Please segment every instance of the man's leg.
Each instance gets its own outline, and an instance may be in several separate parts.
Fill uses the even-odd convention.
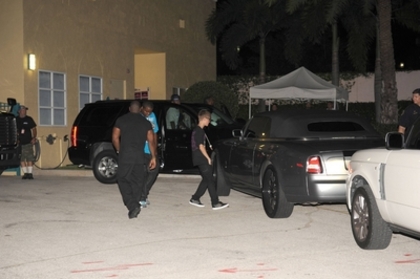
[[[133,168],[131,174],[129,178],[133,199],[136,206],[138,206],[144,192],[145,187],[145,165],[143,164],[135,164]]]
[[[133,167],[133,165],[127,164],[119,164],[117,174],[117,181],[118,185],[124,204],[127,208],[129,210],[131,210],[138,206],[138,201],[136,205],[135,203],[135,199],[133,198],[133,194],[131,184],[131,174]]]
[[[202,180],[199,185],[197,189],[195,194],[191,198],[198,201],[200,197],[204,195],[205,191],[208,189],[211,199],[211,203],[216,205],[219,201],[215,186],[214,180],[213,177],[212,166],[207,164],[203,165],[199,165],[199,170],[202,177]]]
[[[159,172],[159,161],[157,160],[155,169],[151,170],[149,170],[148,166],[148,162],[150,162],[151,155],[150,154],[146,154],[145,159],[146,157],[146,168],[147,170],[145,174],[146,178],[145,181],[145,188],[144,186],[145,191],[143,195],[142,196],[142,201],[147,199],[148,196],[151,189],[155,182]]]

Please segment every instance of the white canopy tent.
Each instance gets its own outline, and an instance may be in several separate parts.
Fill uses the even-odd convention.
[[[263,84],[251,87],[250,90],[249,113],[249,117],[251,117],[251,103],[252,99],[312,99],[329,100],[334,102],[334,108],[336,108],[336,101],[348,102],[348,91],[343,88],[334,85],[326,81],[305,68],[306,67],[300,67],[294,71],[276,80]]]

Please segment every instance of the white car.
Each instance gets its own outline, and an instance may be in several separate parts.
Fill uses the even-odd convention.
[[[420,120],[415,123],[404,145],[404,136],[396,132],[387,133],[385,140],[385,148],[370,149],[358,151],[352,156],[350,164],[350,173],[347,183],[347,205],[351,214],[351,223],[354,239],[362,249],[385,249],[390,243],[393,232],[399,232],[416,237],[420,237]]]

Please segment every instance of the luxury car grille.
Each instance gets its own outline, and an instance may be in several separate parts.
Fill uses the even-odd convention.
[[[7,115],[0,115],[0,145],[1,147],[11,145],[16,145],[17,141],[17,131],[16,120],[13,116]]]

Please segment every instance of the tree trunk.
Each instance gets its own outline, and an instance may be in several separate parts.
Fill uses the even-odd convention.
[[[381,123],[381,103],[382,81],[382,77],[380,60],[380,51],[379,30],[379,25],[377,22],[376,35],[376,52],[375,67],[374,86],[375,108],[375,119],[377,123]]]
[[[383,79],[383,88],[381,98],[381,123],[386,124],[392,124],[397,123],[398,116],[396,80],[395,65],[393,44],[391,26],[391,15],[392,9],[391,4],[391,0],[377,0],[377,5],[379,24],[380,57],[381,70]]]
[[[261,84],[265,83],[266,73],[266,66],[265,47],[265,38],[264,34],[260,34],[259,44],[260,50],[259,77],[259,83]],[[258,107],[258,111],[263,113],[266,109],[265,103],[265,99],[259,99]]]
[[[337,23],[334,19],[334,21],[332,24],[332,84],[339,86],[339,40],[337,28]]]

